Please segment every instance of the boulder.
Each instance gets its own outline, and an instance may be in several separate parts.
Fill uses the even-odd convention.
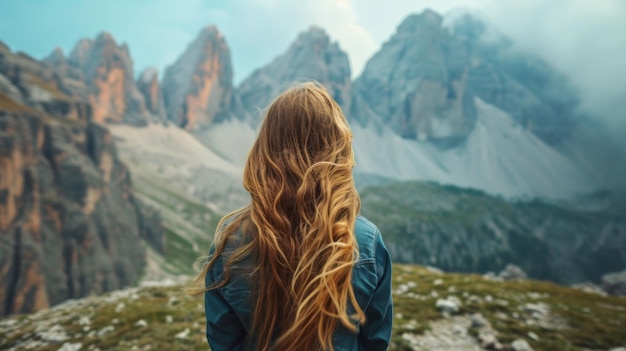
[[[626,270],[619,272],[606,274],[602,276],[602,287],[604,291],[611,295],[622,296],[626,296]]]
[[[523,280],[528,279],[528,277],[525,271],[520,268],[519,266],[513,264],[509,264],[498,274],[498,278],[499,278],[506,281],[517,280]]]

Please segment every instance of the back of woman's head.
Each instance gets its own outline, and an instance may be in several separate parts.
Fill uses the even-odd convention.
[[[364,320],[363,313],[356,301],[351,283],[352,268],[358,252],[354,232],[354,226],[359,206],[359,201],[352,177],[354,158],[351,145],[352,137],[348,124],[339,106],[319,84],[305,83],[290,89],[279,96],[268,108],[257,138],[250,152],[244,171],[244,185],[251,195],[251,203],[247,211],[251,222],[254,253],[257,265],[254,271],[255,299],[251,335],[258,342],[257,349],[294,350],[332,349],[332,334],[340,324],[355,331],[355,322]]]
[[[288,90],[275,99],[268,109],[256,141],[250,152],[244,172],[244,186],[251,194],[254,202],[267,209],[273,209],[282,215],[295,218],[278,218],[285,230],[313,210],[318,210],[317,206],[308,209],[306,205],[318,205],[314,198],[325,195],[336,197],[337,194],[320,194],[320,186],[331,181],[336,186],[352,182],[352,169],[354,162],[351,144],[352,136],[347,122],[339,106],[328,94],[322,86],[314,83],[306,83]],[[298,209],[304,211],[295,211],[294,205],[304,206]]]

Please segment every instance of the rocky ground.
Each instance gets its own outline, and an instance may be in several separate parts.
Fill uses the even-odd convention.
[[[626,299],[591,293],[550,283],[527,280],[513,281],[502,281],[486,276],[442,273],[433,269],[408,265],[395,265],[394,270],[394,292],[395,314],[391,350],[616,350],[623,350],[626,345]],[[157,283],[145,283],[140,287],[117,291],[106,295],[68,301],[51,309],[28,315],[19,315],[0,320],[0,350],[78,351],[86,350],[207,350],[204,334],[204,311],[202,298],[183,295],[181,282],[162,281]]]

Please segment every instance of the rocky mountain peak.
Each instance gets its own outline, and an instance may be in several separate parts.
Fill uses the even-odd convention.
[[[10,53],[10,49],[4,42],[0,41],[0,53]]]
[[[300,33],[285,53],[277,57],[269,64],[253,72],[251,76],[244,80],[238,88],[244,107],[249,111],[256,111],[267,106],[272,99],[283,90],[295,82],[316,80],[325,86],[345,111],[350,110],[351,98],[351,72],[347,54],[342,50],[336,42],[332,42],[327,34],[323,29],[313,26],[304,32]]]
[[[159,117],[159,119],[163,121],[167,120],[167,115],[164,102],[163,95],[158,79],[158,70],[154,67],[150,67],[141,72],[137,81],[137,86],[140,92],[143,94],[148,111],[152,114]]]
[[[555,143],[571,129],[577,104],[577,98],[562,77],[541,60],[513,51],[505,37],[494,40],[482,40],[488,28],[480,18],[469,14],[458,14],[454,20],[446,19],[431,10],[427,10],[420,14],[411,15],[402,22],[397,31],[368,62],[361,76],[355,82],[355,99],[359,101],[359,106],[351,112],[356,119],[364,123],[373,119],[390,126],[396,133],[405,138],[433,141],[441,145],[452,145],[463,140],[474,127],[476,120],[476,97],[512,115],[517,123],[549,143]]]
[[[354,118],[361,121],[375,117],[365,116],[365,112],[370,111],[402,137],[421,140],[444,141],[460,140],[471,130],[476,118],[476,110],[471,90],[465,88],[466,68],[469,64],[467,49],[457,40],[451,37],[442,25],[443,18],[429,9],[420,14],[411,15],[398,27],[397,31],[368,62],[360,78],[355,82],[356,98],[366,106],[353,111]]]
[[[446,17],[446,26],[450,28],[452,34],[465,38],[471,41],[476,41],[481,40],[487,29],[487,25],[484,19],[476,14],[468,12],[462,12],[460,13],[454,13],[450,16],[451,18]]]
[[[418,33],[425,28],[432,28],[437,29],[441,27],[443,22],[443,17],[437,13],[430,9],[426,9],[420,14],[411,14],[399,25],[397,29],[397,33],[401,33],[414,34]]]
[[[0,53],[0,173],[2,177],[0,184],[0,296],[0,316],[44,309],[65,300],[108,291],[135,283],[146,264],[144,239],[154,238],[159,251],[164,249],[162,228],[157,214],[143,206],[133,194],[129,171],[119,158],[113,137],[105,127],[93,121],[91,108],[86,96],[73,94],[87,90],[81,81],[70,77],[78,68],[62,63],[58,66],[39,62],[22,53]]]
[[[110,33],[106,31],[102,31],[104,32],[99,33],[96,38],[96,42],[109,42],[115,44],[116,42],[114,38],[111,33]]]
[[[67,60],[63,52],[62,48],[58,47],[56,47],[51,53],[50,55],[43,60],[46,63],[53,66],[58,65],[62,65],[67,63]]]
[[[198,38],[202,40],[211,39],[215,38],[218,39],[223,39],[223,35],[222,34],[219,30],[217,26],[213,24],[210,24],[206,26],[200,31]]]
[[[307,30],[299,34],[298,38],[297,38],[296,42],[305,41],[318,41],[327,44],[330,40],[329,36],[323,28],[313,25]]]
[[[93,41],[91,39],[83,38],[76,44],[69,57],[70,62],[71,62],[77,66],[82,67],[87,59],[87,57],[89,54],[93,45]]]
[[[191,130],[205,127],[228,116],[233,103],[233,90],[232,80],[233,74],[229,48],[223,36],[213,24],[202,29],[196,38],[186,49],[173,65],[166,68],[162,86],[167,109],[168,118],[186,129]]]
[[[139,91],[134,81],[133,64],[128,47],[124,44],[118,45],[114,37],[109,32],[101,32],[95,40],[83,39],[78,42],[70,56],[70,63],[81,70],[88,93],[88,98],[92,107],[94,120],[101,122],[124,122],[136,124],[142,124],[154,118],[147,112],[143,95]]]
[[[158,70],[154,67],[148,67],[140,74],[139,79],[142,82],[148,83],[153,81],[158,80]]]

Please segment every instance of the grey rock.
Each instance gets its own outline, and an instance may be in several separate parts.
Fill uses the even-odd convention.
[[[500,342],[499,342],[494,334],[490,332],[485,332],[483,333],[479,333],[478,339],[481,347],[484,349],[491,350],[498,350],[502,349],[502,346]]]
[[[237,110],[237,102],[232,81],[233,73],[229,48],[224,37],[215,26],[207,26],[199,34],[193,42],[188,45],[184,53],[170,66],[166,68],[163,80],[162,87],[168,118],[172,122],[188,130],[202,129],[214,123],[230,118],[233,110]]]
[[[522,306],[522,307],[524,311],[525,312],[532,315],[539,315],[543,316],[548,315],[550,311],[548,306],[544,303],[528,303]]]
[[[488,325],[488,323],[484,316],[480,313],[473,313],[471,317],[471,326],[475,328],[480,328],[484,327]]]
[[[466,135],[471,129],[476,119],[476,111],[471,90],[465,88],[466,77],[465,68],[470,63],[470,56],[462,42],[449,34],[448,30],[443,27],[441,16],[432,11],[428,10],[419,15],[412,15],[404,20],[390,40],[383,45],[382,49],[369,60],[362,74],[354,83],[355,94],[362,99],[355,98],[368,106],[382,122],[390,126],[398,134],[404,137],[423,140],[440,139],[457,139]],[[363,115],[363,107],[356,105],[350,115],[362,124],[367,123],[371,116]]]
[[[455,325],[453,328],[453,334],[458,335],[463,335],[466,331],[463,327],[459,325]]]
[[[458,298],[450,297],[449,297],[445,299],[437,299],[436,304],[436,308],[443,312],[441,313],[448,314],[452,314],[456,313],[460,310],[461,304]]]
[[[422,13],[408,16],[398,27],[396,32],[368,62],[361,76],[355,81],[353,99],[359,103],[352,106],[351,115],[362,124],[377,120],[389,125],[396,133],[406,138],[432,141],[443,146],[457,145],[475,126],[476,116],[475,96],[511,114],[517,123],[531,131],[547,142],[554,144],[569,134],[577,118],[577,106],[581,103],[573,88],[564,77],[542,60],[518,52],[507,38],[483,40],[487,35],[487,25],[481,20],[470,15],[461,16],[450,23],[445,24],[441,16],[433,11],[427,10]]]
[[[23,99],[22,95],[16,86],[12,84],[12,83],[7,77],[0,73],[0,92],[6,95],[13,100],[19,103],[23,103]]]
[[[146,106],[149,112],[163,122],[167,121],[167,113],[162,90],[158,80],[158,72],[155,68],[151,67],[144,70],[140,75],[137,81],[137,87],[142,94],[144,98]]]
[[[619,272],[606,274],[602,276],[602,287],[604,291],[611,295],[622,296],[626,296],[626,270]]]
[[[506,281],[517,280],[524,280],[528,278],[526,273],[519,266],[512,264],[508,264],[498,275],[499,278]]]
[[[26,94],[22,103],[10,108],[5,105],[0,107],[0,175],[13,181],[0,183],[0,208],[8,210],[0,220],[0,294],[3,298],[0,314],[23,313],[44,309],[66,300],[109,291],[135,283],[146,262],[144,240],[156,243],[163,241],[163,233],[159,216],[147,209],[134,198],[128,170],[119,160],[113,138],[106,128],[92,121],[90,105],[79,96],[68,95],[60,89],[63,78],[59,78],[51,67],[27,57],[2,52],[0,72],[22,91],[28,92],[29,85],[36,85],[50,93],[50,100],[45,102]]]
[[[523,339],[517,339],[512,342],[511,347],[513,351],[533,351],[533,348],[529,345],[527,341]]]
[[[81,350],[83,345],[80,342],[76,343],[69,342],[65,342],[58,350],[59,351],[77,351]]]
[[[443,274],[445,273],[442,269],[432,266],[428,266],[428,265],[424,267],[429,271],[429,272],[437,274]]]
[[[576,289],[590,293],[606,296],[607,292],[602,289],[601,287],[596,284],[592,282],[581,282],[583,283],[579,283],[571,285],[571,287]]]
[[[295,83],[314,80],[324,85],[346,114],[350,111],[351,101],[351,71],[347,55],[336,42],[332,42],[324,30],[317,27],[312,27],[300,34],[284,54],[277,57],[269,64],[255,71],[239,85],[238,90],[244,107],[249,114],[258,116],[258,111],[263,109],[281,92]]]
[[[123,122],[142,125],[153,120],[153,118],[146,108],[144,97],[139,91],[135,83],[134,76],[133,64],[129,50],[126,44],[118,45],[110,33],[102,32],[94,40],[84,39],[78,42],[69,57],[68,63],[72,66],[80,69],[84,76],[84,83],[87,88],[90,102],[92,106],[94,119],[99,122]],[[53,63],[56,59],[49,57],[48,62]]]

